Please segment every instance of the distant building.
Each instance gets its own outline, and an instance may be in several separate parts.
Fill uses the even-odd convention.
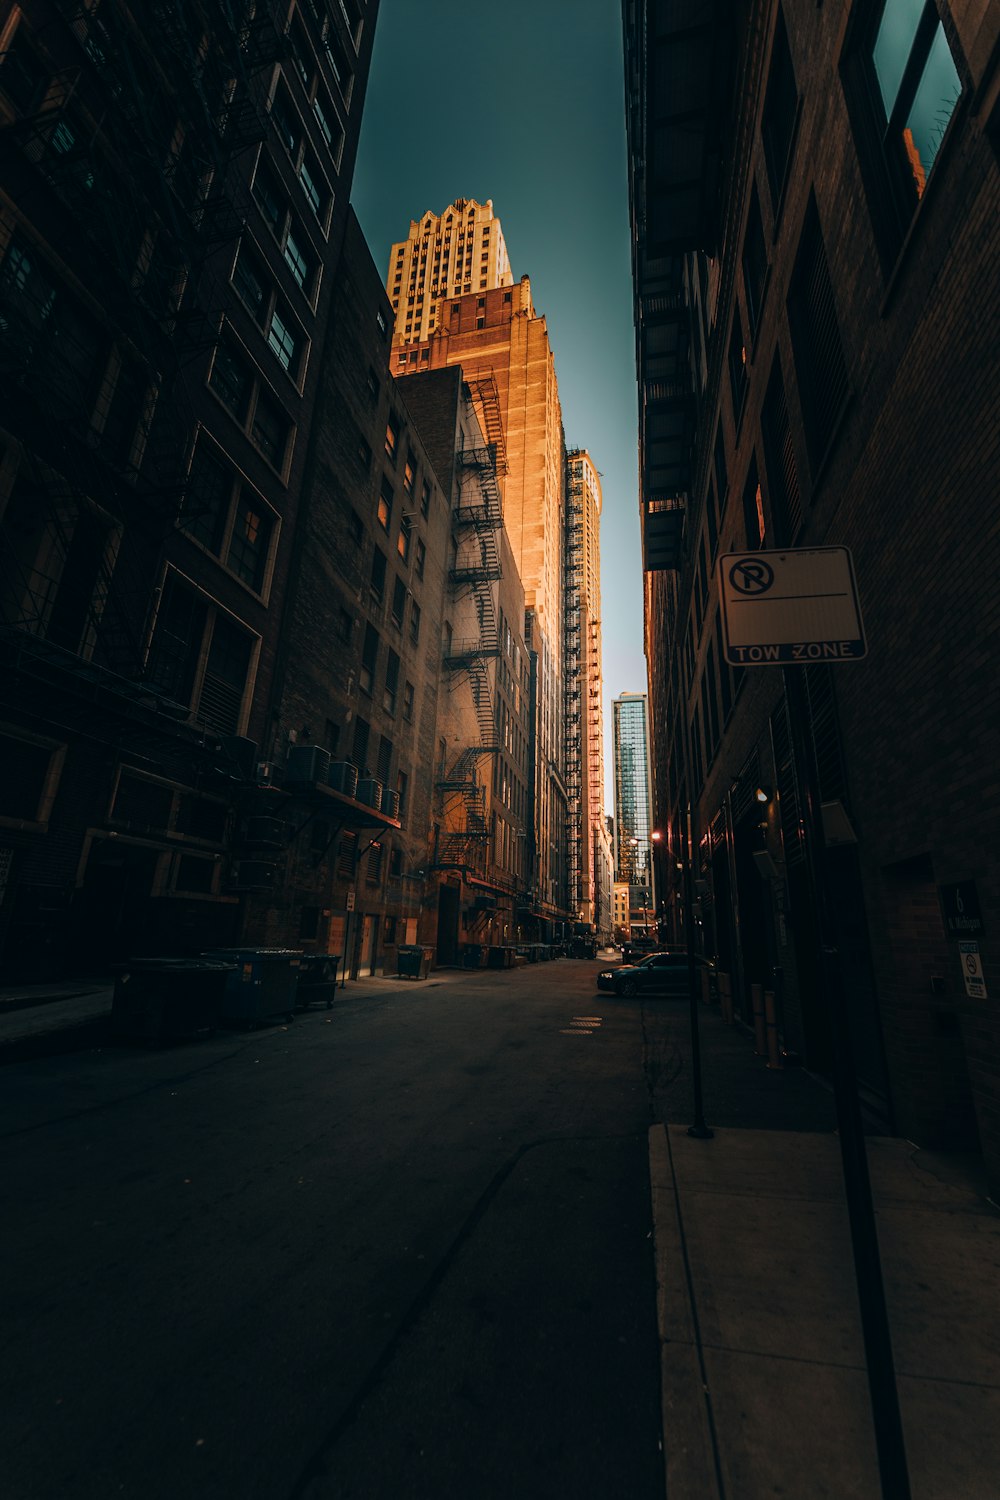
[[[613,886],[612,933],[615,940],[620,941],[626,939],[630,934],[630,902],[628,882],[615,880]]]
[[[524,637],[532,660],[533,730],[533,786],[531,840],[531,899],[522,911],[543,936],[558,936],[578,912],[569,903],[563,678],[564,610],[565,445],[554,359],[544,318],[535,312],[528,277],[511,286],[497,239],[497,274],[487,271],[483,286],[436,303],[434,331],[419,341],[396,321],[392,370],[399,377],[460,365],[472,388],[496,390],[497,407],[476,403],[487,442],[495,446],[501,475],[504,518],[525,595]],[[386,285],[390,296],[394,290],[397,247],[393,251]],[[499,236],[499,227],[490,210],[484,225]]]
[[[577,449],[567,453],[565,625],[564,674],[566,741],[566,779],[569,796],[568,853],[571,908],[575,904],[581,921],[596,928],[608,922],[610,914],[607,906],[601,911],[597,858],[601,832],[604,828],[604,759],[600,568],[600,526],[602,495],[599,475],[587,450]]]
[[[511,285],[513,278],[499,219],[494,214],[491,199],[484,206],[471,199],[458,199],[439,215],[427,211],[419,221],[412,221],[407,239],[392,245],[387,286],[394,314],[394,341],[398,343],[421,343],[443,322],[444,304],[448,298]]]
[[[614,853],[615,879],[636,888],[651,885],[652,867],[649,737],[646,694],[624,693],[613,700],[613,747],[615,782]]]

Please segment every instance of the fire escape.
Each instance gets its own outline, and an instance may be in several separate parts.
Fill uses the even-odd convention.
[[[568,794],[567,837],[568,905],[575,917],[583,904],[584,882],[582,867],[582,818],[584,810],[584,768],[583,761],[585,668],[586,648],[583,638],[582,611],[584,584],[584,490],[582,472],[571,465],[568,489],[565,564],[564,720],[565,728],[566,781]]]
[[[215,253],[239,233],[248,201],[239,155],[267,128],[256,74],[279,54],[280,40],[264,7],[244,26],[223,6],[204,38],[182,0],[147,0],[142,7],[63,1],[28,43],[19,27],[0,61],[0,84],[17,109],[0,120],[0,186],[19,212],[2,208],[9,243],[0,274],[0,384],[3,425],[21,445],[18,479],[0,533],[0,652],[17,705],[51,717],[56,686],[64,729],[114,734],[104,709],[112,699],[128,715],[177,721],[187,714],[141,682],[155,558],[182,510],[188,517],[204,502],[185,478],[194,418],[188,390],[216,339],[223,291]],[[59,280],[49,267],[67,265],[71,276]],[[39,240],[53,251],[51,260],[36,251]]]
[[[504,521],[498,476],[507,471],[498,393],[492,373],[467,381],[486,439],[486,446],[465,449],[458,456],[460,471],[459,502],[452,514],[453,535],[457,545],[455,564],[448,575],[453,598],[472,597],[477,625],[476,634],[451,641],[443,662],[448,671],[468,678],[478,730],[476,741],[463,747],[435,785],[442,796],[445,828],[439,833],[434,868],[459,870],[485,878],[489,869],[491,833],[487,817],[486,787],[479,774],[480,763],[501,752],[489,666],[500,657],[501,645],[495,593],[502,570],[497,538]]]

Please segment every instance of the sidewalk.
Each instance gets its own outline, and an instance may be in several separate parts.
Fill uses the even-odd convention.
[[[838,1142],[833,1133],[723,1128],[709,1141],[692,1139],[683,1125],[659,1124],[649,1130],[667,1495],[673,1500],[749,1500],[780,1495],[800,1500],[881,1500]],[[961,1158],[923,1151],[900,1138],[867,1138],[913,1500],[993,1500],[1000,1492],[1000,1217]]]
[[[23,1056],[98,1044],[110,1019],[114,990],[113,980],[107,976],[90,979],[58,981],[45,984],[0,987],[0,1061],[20,1060]],[[401,979],[394,975],[365,976],[352,980],[342,989],[338,983],[336,1004],[362,992],[370,999],[424,986],[451,982],[490,970],[443,969],[434,971],[424,980]]]

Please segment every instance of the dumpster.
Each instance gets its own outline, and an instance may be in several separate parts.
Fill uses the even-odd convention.
[[[236,969],[229,977],[223,1000],[221,1019],[225,1022],[243,1022],[252,1027],[260,1021],[281,1016],[291,1020],[297,1001],[296,992],[301,951],[281,948],[246,947],[211,950],[202,956],[236,965]]]
[[[487,948],[487,968],[509,968],[514,966],[514,947],[505,945],[494,945]]]
[[[325,1003],[327,1008],[331,1008],[335,995],[340,955],[328,954],[304,954],[299,961],[296,1001],[300,1009],[307,1009],[311,1003]]]
[[[117,1037],[138,1039],[150,1046],[157,1046],[165,1036],[179,1036],[214,1029],[220,1022],[227,984],[236,970],[233,963],[209,960],[146,957],[134,959],[116,969],[111,1018],[111,1033]]]
[[[400,944],[397,949],[397,976],[423,980],[428,976],[433,953],[433,949],[416,945]]]
[[[480,968],[483,963],[483,950],[482,945],[474,943],[466,943],[462,949],[462,966],[466,968]]]

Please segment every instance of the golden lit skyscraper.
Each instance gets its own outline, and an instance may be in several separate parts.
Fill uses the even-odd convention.
[[[575,449],[567,453],[566,574],[564,685],[566,699],[567,783],[570,795],[569,857],[571,898],[574,893],[580,919],[600,931],[611,932],[610,881],[598,867],[607,842],[604,815],[603,679],[601,641],[600,538],[602,493],[599,474],[587,450]]]
[[[459,198],[440,215],[427,211],[419,221],[411,221],[408,238],[392,246],[387,287],[395,314],[394,343],[425,341],[442,322],[442,299],[511,285],[513,278],[499,219],[494,216],[492,199],[481,205],[474,200]]]

